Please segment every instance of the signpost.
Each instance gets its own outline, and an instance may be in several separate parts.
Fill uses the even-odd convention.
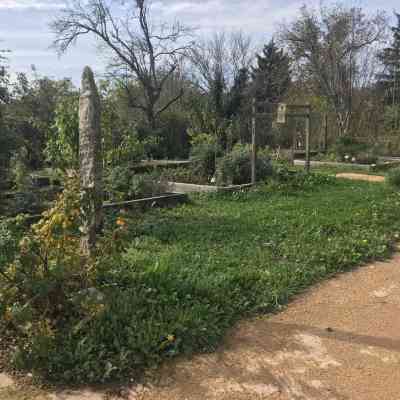
[[[278,105],[277,122],[277,123],[281,124],[285,124],[286,122],[286,118],[287,106],[285,103],[281,103]]]
[[[310,104],[300,105],[288,105],[284,103],[280,103],[278,106],[277,123],[284,124],[286,123],[287,117],[301,117],[305,118],[305,168],[308,173],[310,170],[310,123],[311,118],[310,116],[311,112],[311,108]]]

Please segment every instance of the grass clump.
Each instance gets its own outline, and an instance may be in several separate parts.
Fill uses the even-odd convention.
[[[323,278],[355,266],[374,258],[383,258],[389,255],[400,228],[398,217],[400,201],[399,193],[379,184],[340,181],[333,183],[331,178],[314,174],[295,178],[297,183],[288,178],[286,183],[258,187],[254,191],[230,194],[197,195],[194,203],[171,210],[154,210],[144,215],[108,215],[105,239],[119,245],[118,249],[102,252],[92,269],[75,272],[82,278],[73,281],[76,286],[63,286],[62,313],[55,306],[51,315],[40,301],[36,309],[46,313],[41,331],[21,330],[9,322],[6,328],[16,336],[16,351],[10,352],[16,366],[53,380],[84,383],[119,379],[179,354],[213,351],[229,327],[245,315],[279,309],[295,294]],[[62,270],[54,263],[51,270],[59,278]],[[3,312],[10,318],[10,311],[2,307]],[[39,277],[35,284],[45,284]],[[1,303],[8,301],[2,296]]]

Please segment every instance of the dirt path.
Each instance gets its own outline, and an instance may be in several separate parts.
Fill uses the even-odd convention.
[[[267,316],[240,323],[228,336],[223,348],[213,354],[198,356],[188,361],[180,360],[165,364],[161,371],[159,380],[148,385],[127,389],[124,398],[131,400],[256,400],[260,399],[277,400],[400,400],[400,253],[389,262],[374,264],[340,276],[317,286],[290,304],[286,310],[274,316]],[[98,400],[103,398],[102,394],[88,391],[79,393],[67,393],[51,394],[50,400]],[[13,400],[24,397],[2,397]]]
[[[354,173],[340,173],[335,175],[337,178],[341,178],[353,180],[357,180],[373,182],[384,182],[386,177],[382,176],[370,175],[366,174]]]

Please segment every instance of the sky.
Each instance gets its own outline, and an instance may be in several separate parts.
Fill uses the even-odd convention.
[[[97,74],[101,74],[105,65],[105,59],[97,50],[95,41],[89,36],[83,38],[62,57],[58,57],[56,51],[50,47],[54,38],[48,23],[54,19],[68,0],[0,0],[0,48],[10,50],[9,59],[10,71],[15,72],[23,72],[30,73],[32,65],[35,65],[37,73],[55,78],[72,78],[77,85],[82,71],[85,65],[91,66]],[[319,4],[320,0],[152,0],[152,14],[161,20],[172,20],[176,19],[188,25],[196,27],[199,35],[207,35],[214,31],[242,30],[254,37],[255,42],[263,43],[269,40],[280,22],[293,20],[298,14],[299,9],[303,4],[310,5]],[[397,0],[344,0],[345,4],[362,6],[369,12],[375,12],[377,8],[387,11],[390,15],[396,7],[400,12],[400,5]],[[107,0],[116,2],[124,0]]]

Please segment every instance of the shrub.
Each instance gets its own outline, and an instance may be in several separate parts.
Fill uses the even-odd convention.
[[[10,169],[9,173],[15,189],[19,191],[23,191],[31,186],[31,182],[28,168],[26,164],[27,150],[25,147],[22,147],[20,151],[11,157],[10,164]]]
[[[251,149],[249,145],[244,145],[236,144],[232,151],[220,159],[218,163],[217,176],[218,183],[222,185],[229,184],[241,184],[250,183],[251,179]],[[272,175],[273,170],[270,157],[267,152],[260,151],[257,156],[256,169],[256,177],[258,181],[263,180]]]
[[[396,168],[395,168],[389,171],[387,175],[387,181],[389,185],[397,189],[400,189],[400,167]]]
[[[344,136],[338,138],[334,146],[334,151],[338,156],[341,161],[344,161],[346,156],[350,158],[355,157],[360,153],[366,152],[368,146],[364,143],[359,142],[355,139],[349,136]]]
[[[215,174],[216,170],[216,162],[217,158],[221,155],[221,148],[215,143],[199,143],[192,146],[191,153],[191,157],[193,158],[194,162],[193,166],[191,167],[194,175],[196,176],[203,177],[206,181],[210,181]]]
[[[16,253],[18,248],[18,243],[22,235],[22,231],[21,220],[13,218],[11,219],[6,219],[0,220],[0,271],[3,271],[3,268],[14,259]]]
[[[163,172],[163,178],[168,181],[178,182],[185,183],[190,183],[202,185],[203,184],[209,184],[209,178],[205,177],[200,169],[195,163],[191,165],[168,169]]]
[[[307,190],[320,187],[318,186],[327,185],[325,184],[334,185],[337,183],[336,178],[327,174],[317,173],[312,172],[308,173],[304,170],[300,171],[291,169],[288,164],[281,163],[275,167],[274,174],[274,180],[273,185],[277,185],[281,189],[289,191],[300,190]]]
[[[188,131],[188,116],[183,111],[175,111],[169,110],[161,115],[161,120],[160,122],[161,128],[158,132],[163,139],[163,148],[165,152],[165,156],[169,159],[177,158],[180,159],[187,158],[189,154],[189,143],[187,129]]]
[[[78,93],[73,94],[65,97],[58,104],[55,111],[55,122],[50,131],[44,152],[46,159],[54,167],[62,169],[74,168],[78,166],[79,162],[79,125],[78,110],[79,106]]]
[[[2,319],[9,329],[14,332],[17,342],[17,349],[13,353],[14,365],[37,369],[49,366],[45,360],[54,345],[58,331],[65,322],[80,315],[79,319],[85,316],[72,303],[73,294],[77,293],[86,286],[88,270],[83,262],[79,252],[79,190],[76,179],[73,184],[69,181],[66,188],[52,209],[45,213],[43,219],[37,224],[19,241],[17,253],[13,261],[4,266],[0,279],[0,289],[2,294],[0,302],[0,311],[2,315]],[[43,361],[46,366],[39,366]]]
[[[53,208],[43,214],[43,218],[36,224],[18,241],[14,242],[16,249],[11,246],[15,238],[3,226],[0,231],[0,247],[8,246],[7,254],[2,253],[2,267],[0,271],[0,317],[2,333],[13,339],[9,350],[10,364],[19,369],[29,370],[36,374],[53,380],[68,381],[101,381],[110,377],[114,367],[110,368],[112,355],[104,352],[104,348],[111,349],[101,332],[103,314],[113,317],[105,312],[107,287],[100,290],[99,276],[102,269],[101,264],[110,259],[118,262],[121,249],[120,245],[126,229],[126,220],[119,218],[113,229],[100,239],[97,251],[92,258],[88,258],[80,253],[80,195],[79,180],[75,177],[67,180],[65,190],[59,197]],[[112,296],[117,297],[114,289]]]
[[[157,172],[142,174],[133,176],[131,182],[131,192],[134,197],[139,197],[152,196],[158,194],[164,193],[167,188],[167,184],[162,176]]]
[[[136,174],[127,166],[117,166],[111,168],[106,175],[105,180],[105,190],[108,199],[114,201],[121,201],[148,196],[165,192],[166,188],[166,184],[160,174],[156,172],[150,173]]]
[[[377,156],[373,151],[368,151],[370,152],[364,152],[358,153],[356,157],[355,158],[357,163],[361,164],[365,164],[369,165],[374,164],[378,161],[378,157]]]
[[[119,165],[125,165],[129,166],[139,162],[145,158],[145,143],[139,140],[136,133],[130,133],[132,132],[126,134],[122,139],[121,143],[116,147],[109,150],[105,152],[105,159],[108,166],[112,167],[116,167]]]

